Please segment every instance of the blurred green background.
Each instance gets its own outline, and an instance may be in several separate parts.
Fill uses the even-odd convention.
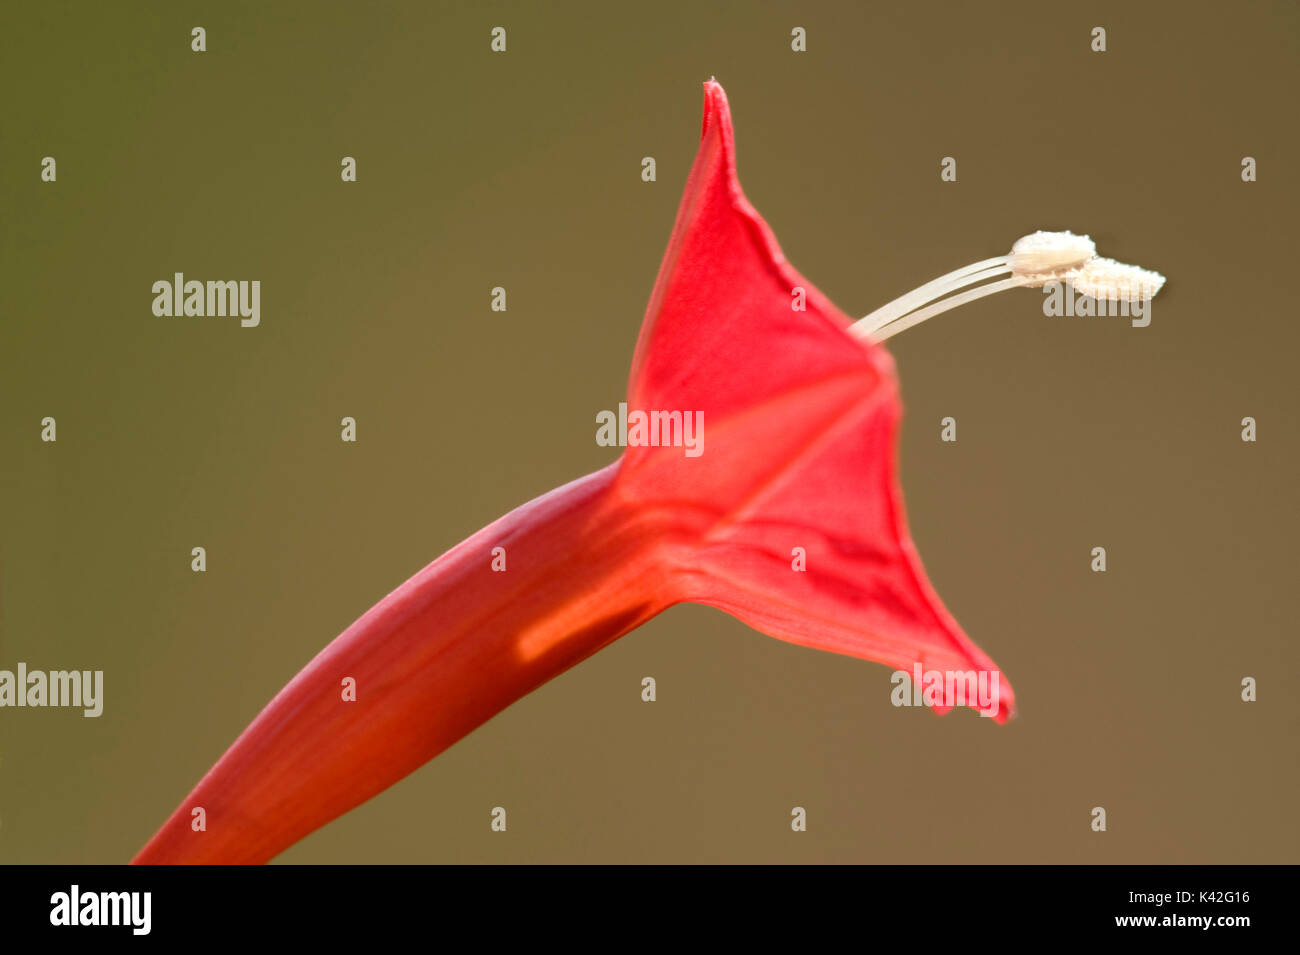
[[[906,406],[901,455],[912,532],[944,602],[1016,686],[1021,717],[1003,729],[973,715],[892,708],[887,668],[778,643],[707,607],[678,606],[520,702],[406,780],[284,853],[286,862],[1298,862],[1296,644],[1296,306],[1286,282],[1295,272],[1297,7],[1294,3],[904,3],[403,4],[399,3],[8,3],[0,30],[0,667],[104,669],[106,708],[97,721],[68,710],[0,709],[0,862],[123,862],[134,854],[261,707],[320,648],[409,574],[505,510],[613,459],[594,442],[594,413],[622,399],[632,348],[698,138],[702,81],[716,74],[732,99],[741,181],[796,266],[850,314],[861,314],[942,272],[996,254],[1038,227],[1091,233],[1103,253],[1170,277],[1145,330],[1118,319],[1044,319],[1037,293],[1008,292],[893,339]],[[260,279],[262,323],[153,317],[151,285],[178,270],[195,279]],[[958,158],[958,183],[939,182],[942,156]],[[489,831],[494,805],[508,807],[509,833]],[[958,443],[939,442],[942,416],[957,417]],[[1092,547],[1108,548],[1108,573],[1089,572]],[[341,157],[357,157],[359,182],[340,182]],[[338,440],[343,415],[358,419],[358,443]],[[1259,702],[1239,701],[1242,677],[1259,680]],[[208,572],[190,572],[191,547],[207,547]],[[1241,157],[1258,159],[1259,182],[1240,181]],[[808,832],[790,832],[793,805],[807,807]],[[491,53],[489,30],[507,28],[508,52]],[[57,183],[40,182],[41,157],[57,158]],[[39,440],[45,415],[58,418],[57,444]],[[1108,52],[1089,50],[1092,27],[1108,29]],[[207,53],[190,52],[191,27],[207,29]],[[658,702],[640,702],[644,675],[658,679]],[[1239,440],[1245,415],[1258,419],[1258,443]],[[488,308],[496,285],[508,288],[508,312]],[[1088,828],[1096,805],[1109,811],[1106,834]],[[790,51],[792,27],[807,29],[807,53]],[[657,182],[639,177],[645,155],[657,158]]]

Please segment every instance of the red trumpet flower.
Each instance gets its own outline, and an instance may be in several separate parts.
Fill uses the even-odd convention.
[[[732,121],[722,87],[706,83],[702,138],[637,344],[628,393],[629,421],[645,412],[657,442],[633,433],[620,460],[514,510],[447,552],[388,595],[320,652],[258,715],[133,861],[140,863],[249,863],[266,861],[299,839],[401,779],[516,700],[677,602],[708,603],[779,639],[906,669],[994,672],[994,664],[962,631],[933,592],[909,538],[896,473],[896,429],[901,410],[893,361],[882,347],[849,334],[853,323],[786,262],[770,230],[746,200],[736,178]],[[1001,682],[994,716],[1001,723],[1014,710],[1010,686]],[[672,438],[692,421],[702,425],[691,448]],[[193,810],[204,809],[206,831],[192,829]],[[355,701],[343,698],[347,679],[355,680]]]

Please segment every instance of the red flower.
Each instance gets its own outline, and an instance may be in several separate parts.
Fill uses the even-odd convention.
[[[893,362],[887,352],[847,333],[852,322],[786,262],[769,228],[744,198],[736,178],[733,133],[724,91],[708,82],[701,143],[641,331],[628,389],[631,412],[676,412],[702,424],[700,447],[631,445],[617,462],[518,508],[450,550],[387,596],[322,651],[262,711],[138,855],[135,862],[260,862],[396,782],[518,699],[678,601],[709,603],[780,639],[886,664],[900,670],[989,671],[995,667],[946,612],[928,582],[908,535],[896,473],[895,433],[901,410]],[[1003,722],[1013,709],[1011,689],[1001,683],[996,718]],[[504,548],[505,571],[493,570],[493,548]],[[346,678],[355,680],[355,702],[342,699]],[[191,828],[197,807],[206,815],[206,831]]]

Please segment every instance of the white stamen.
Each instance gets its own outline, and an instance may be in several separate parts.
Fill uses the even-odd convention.
[[[1095,245],[1088,236],[1064,232],[1037,231],[1016,241],[1009,254],[974,263],[933,280],[874,311],[850,327],[850,332],[856,336],[878,342],[961,304],[1013,287],[1040,287],[1052,281],[1070,281],[1078,292],[1095,297],[1122,298],[1132,301],[1153,296],[1163,286],[1165,278],[1157,273],[1096,257]],[[1010,277],[944,298],[974,283],[1010,273]]]

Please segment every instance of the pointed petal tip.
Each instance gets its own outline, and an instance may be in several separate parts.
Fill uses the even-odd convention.
[[[721,84],[712,77],[703,84],[704,90],[704,106],[701,137],[705,136],[712,122],[718,122],[724,130],[729,130],[730,126],[729,106],[726,94]]]

